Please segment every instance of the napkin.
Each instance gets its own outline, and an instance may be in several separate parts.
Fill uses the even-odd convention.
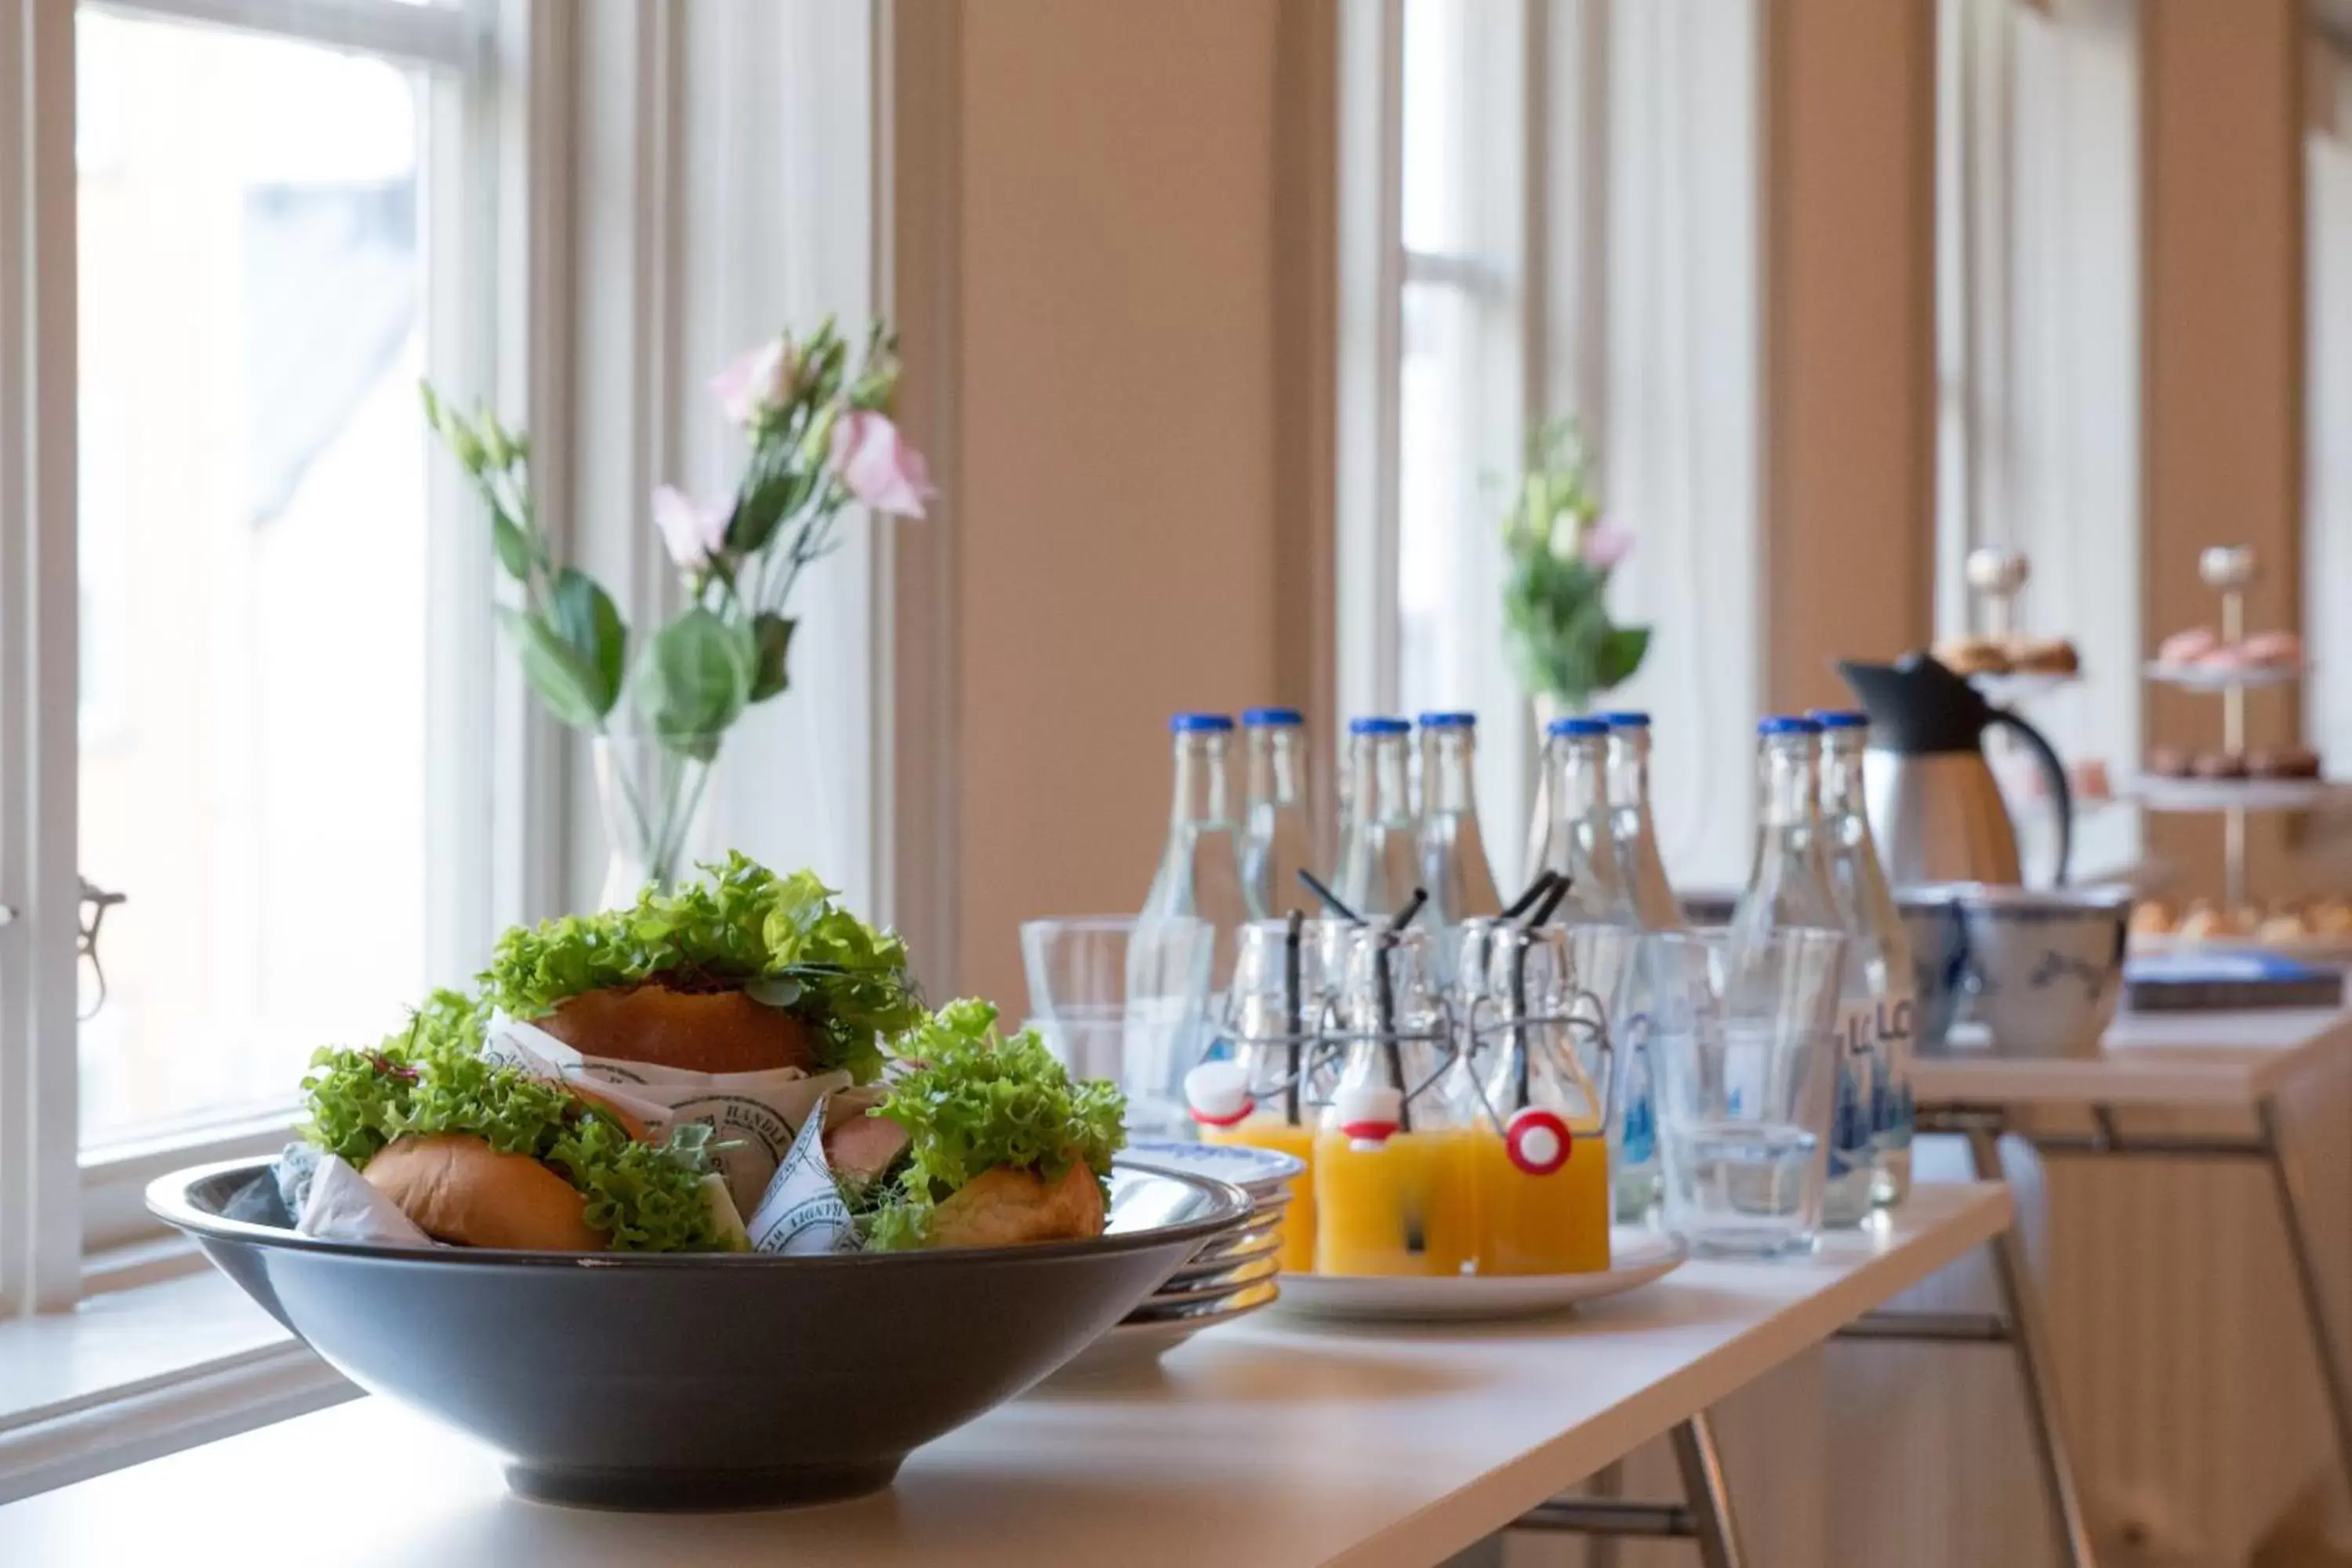
[[[689,1121],[713,1127],[716,1161],[739,1213],[756,1213],[795,1142],[826,1096],[852,1084],[846,1071],[809,1074],[797,1067],[753,1073],[711,1074],[585,1055],[538,1027],[499,1013],[493,1016],[483,1054],[540,1074],[590,1083],[602,1094],[646,1119],[652,1128]]]
[[[753,1251],[796,1256],[855,1250],[857,1241],[854,1222],[834,1180],[824,1152],[824,1101],[821,1099],[804,1118],[799,1132],[779,1165],[746,1227]]]
[[[367,1182],[358,1170],[337,1155],[324,1153],[318,1161],[295,1227],[300,1234],[322,1238],[384,1245],[430,1247],[438,1246],[390,1199]]]

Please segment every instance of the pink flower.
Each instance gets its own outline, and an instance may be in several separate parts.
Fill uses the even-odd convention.
[[[653,518],[672,560],[681,571],[695,572],[704,569],[723,546],[730,515],[730,507],[703,503],[674,487],[663,484],[655,490],[652,500]]]
[[[1634,541],[1630,531],[1605,520],[1595,520],[1584,533],[1579,549],[1584,563],[1598,570],[1608,570],[1622,563],[1631,552]]]
[[[904,441],[892,421],[881,413],[848,409],[840,415],[833,431],[831,463],[842,481],[860,502],[877,511],[918,519],[924,515],[923,503],[936,496],[924,458]]]
[[[740,427],[751,427],[765,409],[790,399],[798,372],[797,356],[789,341],[781,337],[740,353],[709,381],[709,385],[719,399],[728,418]]]

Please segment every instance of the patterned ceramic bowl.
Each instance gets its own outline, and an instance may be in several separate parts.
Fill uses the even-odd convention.
[[[1918,1012],[1913,1047],[1929,1055],[1944,1051],[1950,1027],[1964,1013],[1967,997],[1967,931],[1959,900],[1966,887],[1937,884],[1901,889],[1894,894],[1912,952]]]
[[[2039,1058],[2095,1056],[2120,996],[2131,895],[2121,888],[2038,889],[1976,885],[1959,890],[1958,900],[1966,939],[1970,1017],[1987,1027],[1996,1055]]]

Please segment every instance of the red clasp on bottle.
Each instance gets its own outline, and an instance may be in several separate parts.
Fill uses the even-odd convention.
[[[1505,1136],[1506,1153],[1517,1169],[1533,1176],[1549,1175],[1565,1165],[1571,1152],[1572,1136],[1564,1120],[1552,1110],[1528,1106],[1513,1114],[1507,1126]]]

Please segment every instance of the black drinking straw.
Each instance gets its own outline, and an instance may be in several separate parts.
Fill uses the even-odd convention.
[[[1531,1042],[1528,1018],[1525,968],[1528,951],[1527,933],[1547,922],[1569,892],[1571,879],[1560,875],[1535,905],[1522,926],[1522,935],[1514,949],[1511,980],[1519,1044],[1515,1086],[1519,1108],[1531,1102]]]
[[[1392,917],[1385,931],[1381,934],[1376,951],[1376,1022],[1392,1077],[1400,1091],[1399,1131],[1412,1131],[1410,1092],[1396,1030],[1394,986],[1391,964],[1397,936],[1402,932],[1427,900],[1427,889],[1417,888],[1406,905]]]
[[[1500,919],[1508,920],[1515,919],[1521,915],[1549,890],[1560,878],[1560,874],[1548,868],[1540,873],[1511,905],[1501,911]]]
[[[1366,922],[1324,883],[1302,867],[1296,872],[1301,882],[1318,896],[1330,910],[1351,923],[1360,924]]]
[[[1301,936],[1304,916],[1294,908],[1287,916],[1286,933],[1285,1015],[1286,1065],[1285,1104],[1287,1124],[1294,1126],[1300,1124],[1302,1058]]]
[[[1528,1016],[1526,970],[1530,929],[1540,921],[1532,922],[1513,942],[1510,975],[1514,1024],[1517,1047],[1514,1085],[1516,1102],[1509,1108],[1515,1111],[1529,1104],[1531,1097],[1531,1045]]]

